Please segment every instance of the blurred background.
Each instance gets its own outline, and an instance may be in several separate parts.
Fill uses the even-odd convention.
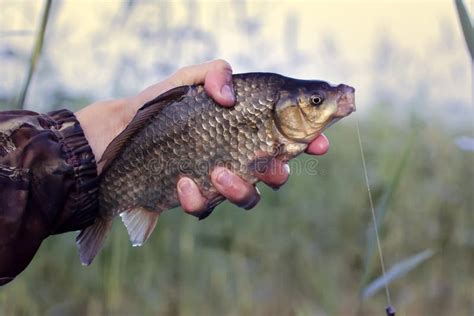
[[[81,267],[74,241],[76,232],[47,239],[26,271],[12,283],[0,289],[0,315],[383,315],[386,304],[363,171],[355,125],[357,115],[366,156],[393,304],[400,315],[474,315],[474,144],[473,66],[467,43],[474,41],[468,15],[474,12],[474,1],[457,2],[447,1],[56,1],[0,1],[0,109],[22,108],[43,112],[66,107],[75,111],[96,100],[129,96],[173,73],[180,67],[220,57],[230,61],[235,72],[261,71],[281,73],[291,77],[319,79],[356,86],[357,112],[326,131],[332,145],[329,153],[321,158],[301,157],[292,165],[293,174],[287,185],[276,192],[259,185],[264,199],[249,213],[225,203],[202,223],[178,210],[164,212],[151,239],[142,248],[132,248],[123,225],[117,220],[103,250],[90,267]]]

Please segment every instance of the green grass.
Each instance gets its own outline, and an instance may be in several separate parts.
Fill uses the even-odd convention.
[[[221,206],[205,221],[199,222],[177,210],[169,211],[162,215],[156,230],[146,245],[140,248],[132,248],[123,225],[117,220],[104,249],[91,267],[81,267],[76,250],[73,233],[47,239],[31,264],[14,282],[0,289],[0,315],[178,315],[352,315],[358,310],[361,315],[382,315],[386,300],[383,291],[364,301],[360,300],[360,289],[382,274],[374,250],[374,237],[370,230],[372,225],[353,119],[349,117],[328,131],[332,146],[330,153],[318,159],[317,175],[299,173],[292,176],[287,185],[277,192],[260,185],[263,199],[253,211],[246,212],[228,204]],[[474,186],[473,154],[459,150],[454,144],[453,136],[472,133],[472,127],[445,128],[441,120],[425,121],[418,119],[403,124],[394,118],[389,104],[380,104],[361,124],[364,144],[387,268],[395,266],[407,258],[426,249],[436,249],[436,255],[390,284],[393,302],[400,315],[472,315],[474,308],[472,293],[474,286],[474,209],[472,190]],[[41,53],[51,3],[47,0],[30,62],[26,79],[19,98],[18,107],[23,105]],[[456,2],[467,44],[472,54],[472,28],[461,0]],[[314,158],[301,157],[298,164]]]
[[[46,0],[44,10],[42,15],[41,22],[36,38],[35,37],[35,42],[30,59],[28,67],[28,71],[22,88],[16,104],[16,109],[23,109],[24,107],[26,98],[29,90],[30,84],[37,67],[42,51],[45,38],[46,29],[49,19],[52,0]]]
[[[142,248],[131,248],[123,225],[117,220],[103,251],[90,267],[81,267],[74,244],[74,233],[47,239],[29,268],[12,283],[0,290],[0,315],[43,315],[47,314],[90,315],[104,314],[185,315],[353,315],[358,305],[361,279],[365,276],[368,282],[381,275],[378,263],[369,266],[365,260],[367,248],[367,229],[372,224],[362,172],[353,118],[349,118],[328,130],[332,148],[326,156],[319,158],[318,175],[299,174],[292,176],[287,185],[277,193],[261,185],[263,200],[254,210],[247,212],[227,204],[220,207],[207,220],[199,222],[177,210],[164,212],[151,239]],[[474,176],[472,154],[456,148],[450,135],[439,121],[425,122],[419,126],[391,122],[390,107],[384,106],[382,111],[375,111],[361,123],[374,199],[377,204],[384,200],[388,188],[392,187],[389,209],[383,218],[381,235],[387,268],[427,248],[438,250],[436,255],[403,277],[390,283],[392,299],[400,315],[469,315],[473,309],[472,294],[468,290],[474,288],[473,196]],[[361,315],[382,315],[385,304],[383,291],[363,302]],[[393,187],[403,158],[406,164],[397,186]],[[301,162],[312,158],[301,156]],[[403,154],[408,147],[410,154]]]
[[[471,20],[464,4],[462,0],[455,0],[455,3],[461,27],[466,43],[469,52],[472,60],[474,60],[474,27],[471,22]]]

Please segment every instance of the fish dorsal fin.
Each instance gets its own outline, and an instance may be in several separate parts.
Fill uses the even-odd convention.
[[[138,207],[122,212],[120,215],[125,226],[129,234],[130,240],[133,246],[141,246],[149,237],[155,228],[159,213],[154,211],[148,210],[142,207]]]
[[[159,96],[143,105],[137,112],[133,119],[121,133],[116,137],[112,141],[107,147],[98,164],[102,164],[102,173],[107,168],[122,150],[124,146],[132,136],[142,128],[144,127],[147,121],[162,111],[163,108],[170,103],[178,101],[189,91],[190,86],[182,86],[170,90],[160,95]]]

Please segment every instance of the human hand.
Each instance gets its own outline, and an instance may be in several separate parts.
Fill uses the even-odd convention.
[[[216,102],[223,106],[234,106],[235,98],[232,86],[232,67],[224,60],[215,60],[206,63],[182,68],[165,80],[147,88],[137,95],[126,99],[98,102],[88,106],[75,114],[79,120],[97,161],[101,158],[107,146],[131,121],[139,108],[148,101],[173,88],[179,86],[204,83],[205,90]],[[256,188],[228,170],[219,167],[214,169],[211,175],[211,179],[218,192],[234,204],[247,209],[254,207],[260,201],[260,196]],[[178,183],[178,195],[182,207],[187,213],[198,216],[207,210],[209,202],[201,193],[197,185],[189,178],[181,178]],[[274,188],[280,187],[287,181],[289,174],[288,165],[274,158],[267,172],[256,175],[261,181]],[[317,155],[325,154],[330,146],[326,136],[321,135],[308,146],[307,153]]]
[[[175,87],[186,85],[200,84],[204,83],[206,91],[216,102],[224,106],[232,106],[235,102],[234,93],[231,84],[231,79],[232,71],[230,65],[221,59],[203,64],[185,67],[180,69],[168,78],[147,88],[135,96],[122,99],[96,102],[82,109],[75,114],[81,125],[88,140],[97,162],[99,162],[109,143],[124,130],[131,121],[140,107],[157,96]],[[99,168],[98,173],[102,172]]]
[[[215,101],[223,106],[233,106],[235,102],[232,85],[232,68],[228,63],[222,60],[216,60],[211,62],[183,68],[170,78],[168,82],[170,88],[181,85],[188,84],[204,83],[205,90]],[[231,202],[246,209],[250,209],[256,205],[260,199],[260,195],[256,187],[245,181],[241,178],[227,169],[222,167],[216,167],[211,174],[211,179],[213,184],[217,191]],[[179,180],[178,185],[178,195],[182,208],[188,213],[199,217],[208,210],[209,201],[201,193],[195,182],[189,178],[184,177]],[[289,167],[284,163],[274,158],[267,167],[267,172],[255,174],[261,181],[274,188],[278,188],[286,182],[289,176]],[[321,135],[308,146],[307,153],[315,155],[321,155],[326,153],[329,148],[329,142],[325,136]],[[154,89],[154,85],[144,91],[147,97],[142,98],[142,102],[151,99],[157,95],[154,91],[146,91],[149,89]]]

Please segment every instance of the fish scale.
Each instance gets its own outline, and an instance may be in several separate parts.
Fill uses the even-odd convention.
[[[194,180],[209,203],[208,210],[197,215],[201,218],[208,216],[214,207],[224,199],[211,183],[210,174],[216,166],[225,166],[252,185],[258,181],[253,165],[262,159],[277,158],[286,161],[302,153],[311,140],[317,137],[328,124],[354,111],[353,98],[354,89],[345,85],[331,86],[323,81],[290,79],[277,74],[261,73],[233,75],[233,86],[236,98],[235,107],[225,108],[215,103],[206,93],[202,85],[179,87],[168,92],[145,104],[127,127],[108,147],[100,163],[104,163],[101,178],[99,200],[100,206],[99,215],[94,224],[77,236],[82,263],[89,264],[99,250],[115,216],[120,214],[134,245],[141,245],[148,237],[154,228],[159,213],[179,205],[176,186],[181,177],[186,176]],[[327,97],[323,104],[311,104],[314,93]],[[309,118],[313,121],[302,121]]]
[[[157,205],[168,195],[175,197],[167,207],[172,208],[179,205],[176,192],[176,184],[179,179],[179,166],[172,166],[168,176],[164,178],[161,174],[133,172],[134,181],[129,182],[133,186],[137,186],[141,183],[147,183],[148,187],[144,192],[140,190],[121,190],[122,184],[109,175],[117,169],[121,169],[120,165],[126,165],[127,161],[132,163],[135,170],[143,170],[147,162],[158,155],[169,161],[182,161],[184,157],[192,159],[202,156],[212,160],[223,159],[222,163],[227,163],[231,166],[238,166],[238,170],[245,170],[247,161],[255,156],[254,148],[267,149],[272,140],[254,137],[253,132],[246,124],[251,123],[260,123],[262,128],[266,127],[258,117],[262,116],[271,119],[272,103],[265,98],[256,102],[257,92],[251,89],[240,79],[234,85],[235,92],[239,97],[239,104],[232,110],[223,115],[223,109],[215,104],[205,93],[203,87],[196,87],[183,100],[169,105],[159,116],[154,118],[153,123],[143,129],[134,136],[130,144],[105,173],[101,185],[100,204],[111,210],[117,210],[136,205],[142,195],[146,195],[149,200],[147,206]],[[199,185],[213,189],[209,178],[209,168],[198,173],[194,173],[196,181]],[[237,135],[228,133],[226,140],[223,136],[223,131],[229,129],[232,116],[240,126]],[[217,151],[217,139],[221,144],[219,148],[235,149],[229,154],[224,156]],[[161,190],[157,192],[154,187],[170,185],[169,190]],[[190,133],[183,133],[184,128],[191,129]],[[212,196],[214,189],[207,195]],[[267,93],[276,93],[267,89]],[[242,113],[236,116],[230,113]],[[204,146],[195,146],[196,142]],[[206,151],[210,149],[210,154],[206,155]],[[255,88],[260,86],[254,83]],[[186,134],[187,138],[181,135]]]

